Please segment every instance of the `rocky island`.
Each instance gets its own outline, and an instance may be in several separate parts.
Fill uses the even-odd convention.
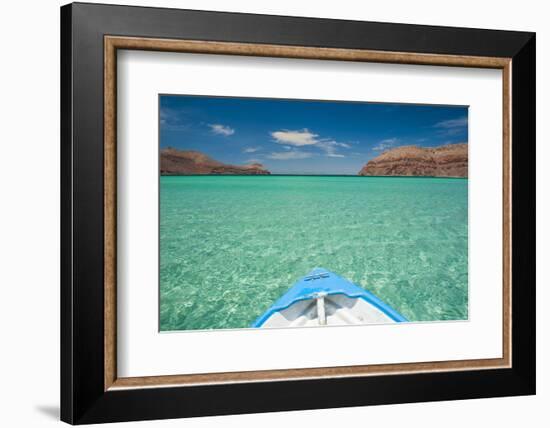
[[[161,175],[268,175],[271,173],[258,163],[253,163],[240,166],[227,164],[217,161],[198,151],[186,150],[179,150],[169,147],[161,150],[160,155],[160,171]]]
[[[440,146],[423,148],[415,146],[403,146],[388,150],[370,161],[359,171],[358,175],[365,176],[419,176],[442,177],[468,177],[468,143],[459,143]]]

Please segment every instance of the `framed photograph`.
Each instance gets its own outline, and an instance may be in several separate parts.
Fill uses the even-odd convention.
[[[535,37],[534,33],[87,4],[74,4],[61,7],[62,151],[61,418],[75,424],[535,394]]]

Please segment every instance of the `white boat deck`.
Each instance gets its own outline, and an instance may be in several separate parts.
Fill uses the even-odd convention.
[[[350,325],[373,324],[383,324],[396,322],[380,310],[361,298],[351,298],[343,294],[327,295],[321,294],[315,298],[299,301],[294,303],[285,309],[274,313],[268,318],[261,327],[265,328],[302,327],[332,325]]]

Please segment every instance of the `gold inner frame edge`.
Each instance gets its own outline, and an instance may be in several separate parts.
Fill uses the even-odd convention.
[[[511,325],[511,185],[512,181],[511,158],[511,58],[415,53],[297,46],[149,38],[105,36],[104,41],[104,390],[204,385],[273,381],[389,375],[416,373],[507,368],[511,367]],[[116,223],[116,191],[117,187],[116,154],[116,127],[117,49],[249,56],[346,61],[502,69],[503,86],[503,288],[503,347],[502,358],[411,363],[252,371],[121,378],[117,377],[116,354],[117,331],[116,314]]]

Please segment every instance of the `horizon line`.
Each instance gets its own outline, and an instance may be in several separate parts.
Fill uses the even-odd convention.
[[[348,174],[275,174],[269,173],[271,174],[159,174],[159,177],[187,177],[191,176],[196,177],[264,177],[282,176],[303,177],[363,177],[370,178],[368,177],[383,178],[443,178],[464,179],[468,179],[468,177],[452,176],[432,176],[424,175],[420,176],[408,175],[370,175]]]

